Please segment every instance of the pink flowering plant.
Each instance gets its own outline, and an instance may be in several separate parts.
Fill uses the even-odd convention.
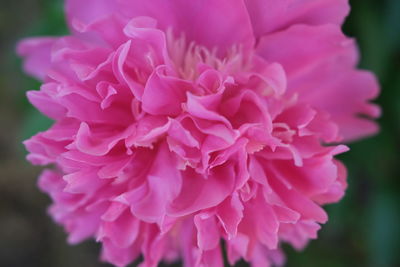
[[[55,122],[51,128],[32,137],[24,143],[29,152],[28,159],[32,164],[48,166],[39,179],[39,188],[51,196],[53,203],[48,211],[56,222],[64,227],[73,245],[91,237],[102,244],[101,259],[117,266],[125,266],[143,255],[142,267],[156,266],[161,262],[182,261],[185,267],[223,267],[222,245],[230,265],[242,258],[255,267],[283,265],[284,261],[281,244],[286,242],[301,250],[310,239],[316,238],[320,225],[327,221],[327,215],[320,205],[336,202],[341,199],[346,188],[346,168],[334,157],[348,149],[343,143],[374,134],[378,128],[371,119],[379,116],[379,108],[368,101],[375,98],[379,90],[375,76],[368,72],[357,70],[358,55],[355,41],[342,34],[341,25],[349,11],[348,0],[85,0],[66,0],[66,11],[71,34],[63,37],[28,38],[19,44],[18,52],[24,59],[25,71],[44,82],[39,90],[27,92],[30,103]]]

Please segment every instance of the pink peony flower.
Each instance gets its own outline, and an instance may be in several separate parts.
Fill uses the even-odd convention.
[[[346,169],[334,156],[347,150],[346,146],[339,144],[375,133],[378,127],[369,119],[379,117],[379,107],[367,102],[377,96],[378,86],[373,74],[355,69],[358,60],[357,49],[353,40],[343,35],[340,26],[349,10],[347,0],[192,0],[91,0],[85,1],[67,0],[66,7],[71,35],[58,38],[33,38],[20,42],[18,52],[25,60],[25,71],[44,81],[40,91],[28,91],[29,101],[44,114],[55,121],[51,128],[25,141],[29,161],[36,165],[51,165],[40,177],[39,186],[54,202],[49,211],[53,218],[68,231],[70,243],[77,243],[91,237],[102,243],[102,260],[124,267],[142,255],[144,260],[141,266],[156,266],[160,262],[183,261],[184,266],[223,266],[222,243],[226,250],[229,263],[233,264],[241,258],[256,266],[283,265],[284,257],[280,248],[281,242],[288,242],[299,250],[316,237],[321,224],[327,222],[327,216],[320,205],[337,201],[343,196],[346,185]]]

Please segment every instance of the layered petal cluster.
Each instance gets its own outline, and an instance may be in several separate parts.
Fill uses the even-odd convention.
[[[72,35],[55,38],[31,38],[20,43],[18,53],[25,58],[25,71],[44,81],[40,90],[27,92],[30,102],[44,114],[54,120],[54,126],[25,141],[29,162],[50,167],[41,174],[38,186],[54,200],[49,213],[69,233],[69,242],[76,243],[88,238],[94,238],[102,244],[102,259],[118,266],[125,266],[143,255],[141,266],[157,266],[159,262],[183,261],[184,266],[223,266],[222,246],[231,265],[242,258],[256,267],[284,264],[284,257],[280,248],[281,242],[287,242],[300,249],[316,236],[321,224],[327,222],[327,216],[320,205],[339,201],[346,187],[346,169],[334,156],[348,150],[341,142],[353,140],[375,133],[378,128],[370,119],[379,116],[379,108],[368,102],[378,94],[378,86],[373,75],[356,69],[357,51],[353,40],[344,36],[340,27],[348,11],[347,0],[206,0],[200,1],[172,0],[66,0],[66,11]]]

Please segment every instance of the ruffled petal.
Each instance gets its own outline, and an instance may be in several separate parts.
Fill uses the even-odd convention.
[[[261,38],[256,51],[267,60],[274,62],[280,62],[288,75],[289,84],[292,76],[299,76],[309,69],[319,64],[327,61],[331,62],[332,59],[338,60],[342,67],[354,67],[357,62],[358,54],[353,40],[345,37],[339,26],[333,25],[312,26],[304,25],[295,25],[285,30],[270,34]]]
[[[166,76],[164,73],[166,71],[164,66],[157,67],[149,78],[146,84],[142,98],[142,107],[147,113],[155,115],[178,115],[182,109],[181,105],[184,101],[186,97],[186,92],[190,90],[192,86],[189,82],[182,80]]]
[[[381,111],[375,105],[367,102],[376,97],[379,91],[379,87],[374,76],[367,72],[354,70],[358,59],[358,54],[353,41],[345,37],[337,26],[329,25],[312,27],[303,25],[292,27],[284,31],[272,34],[262,38],[258,47],[258,53],[268,60],[280,62],[286,70],[288,77],[288,92],[298,94],[299,98],[309,103],[313,107],[323,110],[329,114],[332,119],[339,127],[339,133],[347,142],[376,133],[378,129],[376,124],[369,119],[378,117]],[[314,88],[320,88],[317,92]],[[302,46],[301,50],[297,49]]]
[[[211,173],[209,177],[205,179],[203,176],[189,169],[183,173],[183,183],[181,192],[171,205],[167,213],[172,216],[183,216],[200,210],[209,208],[217,205],[227,197],[232,191],[234,187],[235,179],[233,167],[228,165],[217,168]],[[194,190],[198,194],[193,194]]]
[[[31,38],[23,40],[19,43],[17,48],[17,52],[20,56],[24,58],[24,68],[25,72],[40,80],[44,80],[51,65],[51,49],[58,38],[42,37],[40,38]]]
[[[158,22],[159,27],[165,30],[171,27],[178,36],[182,34],[189,40],[212,49],[217,49],[220,53],[224,53],[234,45],[243,45],[246,49],[251,48],[254,42],[251,25],[245,6],[242,0],[208,0],[200,2],[196,1],[174,0],[176,1],[153,0],[144,2],[139,0],[131,1],[127,0],[120,1],[121,8],[120,12],[129,18],[140,16],[147,16],[155,18]]]
[[[65,7],[67,15],[68,23],[71,25],[78,22],[82,23],[89,24],[100,18],[108,15],[115,11],[116,11],[116,0],[91,0],[85,1],[85,4],[78,0],[65,0]]]

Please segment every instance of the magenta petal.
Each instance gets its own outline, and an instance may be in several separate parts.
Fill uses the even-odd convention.
[[[119,141],[123,139],[123,132],[109,137],[105,139],[103,135],[101,138],[95,136],[91,131],[89,127],[86,123],[81,123],[80,127],[77,133],[76,140],[76,145],[78,149],[82,152],[90,155],[94,155],[99,156],[107,154]]]
[[[217,205],[232,192],[234,184],[234,175],[232,166],[223,166],[214,172],[206,179],[202,176],[189,169],[183,173],[183,183],[181,192],[169,208],[168,213],[172,216],[181,216],[192,213],[199,210],[209,208]],[[199,193],[197,194],[192,194],[193,190]]]
[[[271,182],[271,185],[281,198],[288,207],[296,211],[302,215],[302,218],[316,220],[317,222],[324,223],[327,221],[327,215],[325,211],[319,206],[315,203],[306,197],[302,195],[293,189],[288,189],[287,187],[277,180],[273,181],[275,182]]]
[[[288,86],[288,92],[299,93],[300,97],[315,107],[329,112],[333,119],[339,126],[339,133],[347,140],[352,140],[375,133],[377,129],[376,124],[360,116],[361,114],[367,117],[375,118],[379,116],[380,110],[374,105],[367,102],[375,97],[380,90],[374,77],[367,72],[353,70],[359,57],[353,41],[347,38],[341,33],[340,28],[333,25],[317,26],[313,27],[301,25],[292,27],[284,31],[269,35],[261,39],[258,50],[261,55],[267,59],[280,62],[285,69],[290,79]],[[281,49],[289,43],[294,45]],[[322,88],[316,91],[309,88]],[[300,51],[295,47],[303,47]],[[299,59],[294,62],[293,57]]]
[[[51,65],[51,49],[57,38],[44,37],[42,38],[34,38],[26,39],[20,42],[17,48],[17,52],[21,57],[25,58],[24,66],[24,70],[29,74],[38,79],[44,80]]]
[[[140,255],[140,250],[139,246],[132,245],[131,247],[124,248],[122,249],[116,246],[110,241],[106,240],[107,241],[103,241],[102,253],[101,256],[102,260],[112,263],[119,267],[125,267],[137,257]]]
[[[112,221],[102,222],[97,235],[97,240],[99,241],[110,240],[113,244],[115,246],[119,248],[127,248],[131,246],[136,240],[139,234],[140,221],[135,218],[128,212],[125,211],[125,213],[118,217],[116,220]]]
[[[202,2],[181,0],[168,1],[160,0],[154,0],[145,2],[138,0],[131,1],[127,0],[121,0],[121,13],[128,17],[147,16],[155,18],[162,29],[173,28],[178,36],[183,33],[189,41],[194,41],[211,49],[217,47],[222,54],[234,45],[243,45],[247,48],[252,47],[254,40],[251,25],[246,9],[242,0],[207,0]],[[221,20],[221,14],[225,15]]]
[[[61,118],[65,115],[67,111],[63,106],[59,104],[53,99],[42,91],[27,91],[27,96],[30,102],[35,106],[44,114],[53,119],[56,119]]]
[[[197,229],[197,237],[198,247],[202,250],[209,250],[213,249],[217,247],[219,243],[220,237],[219,231],[214,214],[203,212],[205,213],[200,213],[194,216],[194,223]]]
[[[154,160],[147,174],[147,182],[139,187],[118,197],[116,200],[130,206],[132,213],[139,218],[147,222],[153,222],[162,223],[166,214],[168,206],[178,195],[181,190],[181,186],[182,180],[180,171],[175,168],[174,156],[168,150],[165,144],[160,147]]]
[[[66,175],[62,178],[65,180],[67,184],[64,189],[65,192],[76,194],[79,193],[86,193],[89,187],[91,191],[96,191],[101,188],[101,187],[107,183],[107,181],[98,179],[98,177],[94,171],[90,170],[88,171],[82,171]]]
[[[329,24],[320,26],[295,25],[285,30],[271,34],[261,38],[257,49],[260,55],[269,61],[279,62],[282,65],[289,77],[300,74],[315,65],[333,58],[337,58],[341,60],[342,67],[347,66],[354,67],[358,57],[357,52],[354,45],[354,41],[345,37],[341,31],[339,26]],[[301,46],[301,50],[297,49]],[[293,60],[294,56],[297,60]]]
[[[220,247],[217,247],[212,250],[202,252],[202,262],[203,266],[208,266],[223,267],[224,265],[223,259]]]
[[[100,17],[100,18],[110,14],[116,10],[116,4],[115,0],[90,0],[86,1],[84,5],[78,0],[66,0],[66,7],[65,7],[69,24],[72,25],[76,22],[81,22],[87,24],[89,24],[96,20]]]
[[[238,224],[239,224],[243,217],[243,205],[239,199],[237,195],[233,195],[233,196],[226,199],[218,206],[216,214],[221,223],[225,230],[228,235],[229,240],[230,239],[236,236]]]
[[[282,30],[294,24],[322,25],[325,24],[336,24],[341,25],[349,11],[349,7],[348,0],[315,0],[311,1],[307,0],[270,0],[266,1],[262,0],[245,0],[246,6],[251,18],[253,27],[256,37],[260,37],[274,31]],[[264,14],[268,11],[268,15]]]
[[[165,66],[159,66],[148,79],[142,98],[142,108],[150,114],[157,115],[178,115],[181,111],[181,103],[185,100],[186,96],[186,92],[191,89],[191,84],[183,80],[171,78],[167,76],[163,73],[165,70]]]

